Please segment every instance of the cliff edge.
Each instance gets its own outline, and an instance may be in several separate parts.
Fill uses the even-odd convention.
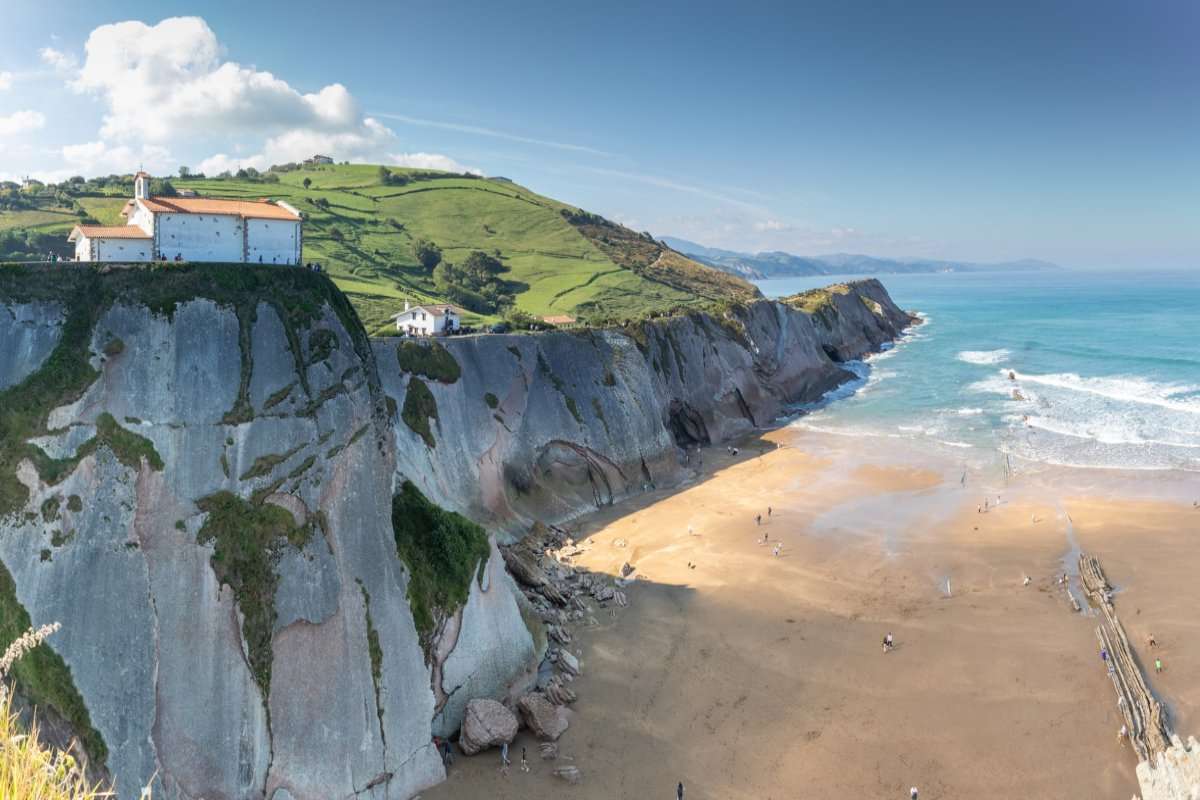
[[[688,475],[684,448],[749,432],[848,378],[837,361],[862,355],[896,336],[908,321],[876,280],[855,284],[837,299],[827,324],[791,305],[766,301],[610,330],[461,338],[436,343],[369,339],[345,298],[324,277],[303,270],[223,265],[160,268],[0,267],[0,507],[0,631],[10,638],[29,624],[62,622],[62,632],[17,670],[18,691],[47,718],[77,734],[95,773],[112,777],[121,797],[133,797],[156,774],[156,795],[168,798],[407,798],[445,776],[430,735],[454,732],[469,697],[507,698],[529,686],[545,648],[545,633],[506,571],[496,546],[536,520],[565,520],[647,488],[674,484]]]

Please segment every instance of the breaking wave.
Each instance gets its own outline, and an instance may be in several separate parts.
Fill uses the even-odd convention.
[[[1011,356],[1011,351],[1003,348],[989,351],[962,351],[957,354],[958,360],[971,364],[984,365],[990,365],[1002,363],[1008,360]]]

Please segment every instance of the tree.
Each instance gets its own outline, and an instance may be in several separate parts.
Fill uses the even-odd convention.
[[[311,178],[305,177],[302,182],[303,188],[307,190],[311,187],[312,182]]]
[[[381,165],[378,169],[378,176],[379,180],[382,185],[389,185],[391,174],[387,168]]]
[[[432,272],[442,260],[442,252],[436,244],[430,241],[422,239],[415,244],[414,251],[417,258],[425,270]]]
[[[191,174],[190,167],[181,165],[179,168],[178,173],[180,179],[186,179],[190,177]]]
[[[329,234],[330,238],[336,241],[340,242],[344,240],[344,235],[339,228],[335,227],[331,227]]]

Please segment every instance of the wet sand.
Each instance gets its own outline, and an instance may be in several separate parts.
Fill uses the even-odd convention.
[[[582,656],[583,674],[561,751],[583,772],[583,784],[571,787],[554,778],[526,732],[512,749],[515,769],[501,777],[497,750],[458,760],[446,783],[422,795],[426,798],[671,798],[677,780],[685,782],[688,800],[853,797],[907,798],[910,785],[932,798],[1128,798],[1137,791],[1132,753],[1116,741],[1121,719],[1093,637],[1095,621],[1073,612],[1057,579],[1072,559],[1071,538],[1100,557],[1118,591],[1116,605],[1144,661],[1147,633],[1154,632],[1166,670],[1150,679],[1184,734],[1200,732],[1200,626],[1192,600],[1200,567],[1200,513],[1187,504],[1115,498],[1061,473],[989,483],[987,472],[960,479],[963,467],[951,459],[876,448],[785,428],[764,437],[779,447],[763,454],[749,445],[736,460],[716,448],[705,454],[707,474],[688,487],[601,512],[576,526],[588,549],[579,564],[614,575],[625,560],[635,565],[641,580],[627,590],[631,606],[578,631],[571,649]],[[531,773],[519,771],[521,745],[529,747]],[[884,655],[880,640],[892,632],[898,647]]]

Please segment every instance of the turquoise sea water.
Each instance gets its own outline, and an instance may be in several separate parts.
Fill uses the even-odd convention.
[[[1200,277],[1200,270],[1189,273],[1092,273],[1086,272],[946,274],[879,276],[896,302],[905,309],[920,312],[927,320],[888,352],[849,365],[861,378],[835,391],[798,421],[799,426],[850,436],[921,440],[961,451],[963,458],[1104,468],[1200,471]],[[758,284],[767,296],[776,297],[843,279],[821,277],[762,281]]]

